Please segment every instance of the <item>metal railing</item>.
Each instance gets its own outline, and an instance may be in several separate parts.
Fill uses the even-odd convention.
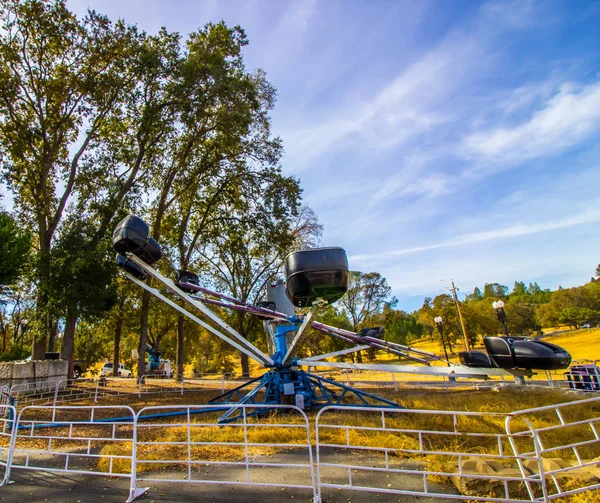
[[[134,412],[129,406],[94,406],[88,407],[66,406],[26,406],[19,412],[14,430],[14,443],[11,467],[30,470],[40,470],[54,472],[70,472],[82,474],[94,474],[130,477],[134,439]]]
[[[504,425],[505,414],[420,410],[327,406],[319,412],[315,422],[318,495],[320,501],[323,489],[350,490],[403,495],[474,501],[520,502],[526,500],[533,501],[541,491],[541,477],[522,470],[519,466],[525,461],[537,463],[536,453],[517,454],[510,447],[510,433],[506,432]],[[480,485],[485,482],[486,496],[482,495]],[[535,435],[531,430],[528,437],[535,443]]]
[[[540,459],[537,473],[548,487],[547,496],[548,501],[578,493],[600,489],[600,397],[523,410],[513,413],[509,423],[521,418],[537,425],[534,430],[539,448]],[[521,449],[522,454],[526,456],[532,454],[525,449]],[[564,437],[570,440],[564,442]]]
[[[600,490],[600,396],[588,399],[506,413],[445,411],[329,406],[317,413],[314,430],[316,457],[314,465],[309,420],[304,411],[291,405],[235,405],[237,421],[219,422],[231,405],[183,405],[144,407],[136,414],[129,406],[25,406],[18,414],[15,406],[0,405],[0,464],[4,469],[3,485],[9,482],[12,468],[96,475],[113,475],[130,479],[130,502],[148,490],[143,484],[177,483],[296,488],[312,492],[313,501],[320,502],[329,490],[417,496],[447,500],[512,502],[533,501],[551,502],[561,497]]]
[[[1,427],[0,432],[0,464],[3,468],[4,472],[0,486],[3,486],[9,483],[10,479],[10,472],[14,450],[16,428],[14,428],[14,423],[16,416],[16,408],[11,405],[0,405],[0,423]]]
[[[301,409],[290,405],[234,405],[241,413],[238,422],[219,423],[219,417],[230,409],[231,405],[211,405],[187,406],[157,406],[144,408],[137,413],[136,443],[131,482],[130,501],[148,489],[138,487],[138,483],[155,483],[160,482],[280,487],[311,490],[316,502],[316,487],[308,418]],[[283,410],[288,414],[272,417],[266,413]],[[293,469],[293,482],[290,482],[289,469]],[[219,457],[214,456],[216,444],[220,453]],[[271,456],[273,450],[278,452],[277,458]],[[146,415],[147,420],[141,420]]]

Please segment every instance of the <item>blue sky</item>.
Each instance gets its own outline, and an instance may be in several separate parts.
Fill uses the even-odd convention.
[[[78,14],[91,7],[114,18],[121,17],[151,33],[163,26],[185,34],[212,20],[242,25],[251,41],[244,54],[249,68],[262,67],[278,90],[278,102],[273,114],[274,132],[282,137],[285,147],[284,172],[300,177],[306,202],[315,209],[325,227],[324,244],[345,247],[352,269],[382,272],[405,310],[419,308],[425,295],[436,296],[454,279],[463,294],[486,282],[538,281],[543,287],[572,286],[588,281],[600,259],[600,2],[577,1],[515,2],[345,0],[265,1],[70,0],[67,4]]]

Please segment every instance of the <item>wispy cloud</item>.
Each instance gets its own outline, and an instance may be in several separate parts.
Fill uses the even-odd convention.
[[[352,262],[370,261],[377,259],[387,259],[399,256],[450,247],[519,237],[566,228],[578,225],[600,222],[600,208],[591,208],[582,212],[551,221],[528,224],[519,224],[497,229],[465,233],[448,240],[432,244],[389,251],[376,254],[355,255],[350,257]]]
[[[541,82],[529,82],[510,91],[507,97],[498,103],[498,107],[504,111],[507,115],[526,109],[536,104],[540,100],[546,101],[558,87],[558,83],[556,78],[552,78]]]
[[[529,120],[513,127],[503,127],[472,133],[464,139],[460,148],[464,157],[482,164],[519,164],[534,159],[556,155],[582,142],[600,131],[600,82],[581,87],[570,84],[564,84],[557,93],[547,101],[542,109],[535,112]]]
[[[286,147],[286,162],[294,164],[294,171],[300,171],[310,166],[310,161],[326,153],[348,146],[345,141],[354,137],[363,145],[384,149],[402,145],[451,119],[443,111],[443,102],[458,86],[470,69],[469,63],[483,57],[481,47],[462,35],[453,34],[439,46],[432,50],[375,94],[373,98],[364,100],[352,109],[342,108],[319,123],[282,134]]]

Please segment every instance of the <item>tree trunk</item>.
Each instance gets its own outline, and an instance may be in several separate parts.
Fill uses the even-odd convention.
[[[54,352],[54,348],[56,337],[58,330],[58,321],[57,321],[52,322],[52,323],[48,344],[48,352]]]
[[[44,360],[47,344],[47,337],[51,330],[51,319],[49,315],[48,301],[49,303],[48,293],[50,286],[50,240],[45,229],[40,229],[40,246],[38,262],[38,283],[37,287],[38,293],[36,301],[36,318],[37,324],[32,350],[32,360]]]
[[[148,317],[149,313],[150,293],[144,289],[142,300],[141,313],[140,340],[138,351],[139,356],[138,365],[138,378],[142,378],[145,373],[145,359],[148,330]],[[147,283],[149,286],[151,278],[148,278]]]
[[[68,369],[67,378],[69,379],[73,378],[74,357],[74,338],[76,325],[78,316],[76,308],[70,308],[67,311],[65,322],[65,326],[61,356],[62,359],[68,361]]]
[[[238,320],[237,332],[245,339],[247,339],[247,335],[245,330],[244,323],[246,313],[242,312],[237,312]],[[241,353],[241,359],[242,377],[247,378],[250,376],[249,365],[249,357],[245,353]]]
[[[249,357],[245,353],[241,353],[241,358],[242,376],[247,378],[250,376],[249,365]]]
[[[119,361],[120,351],[120,343],[122,331],[123,319],[119,317],[116,324],[115,331],[115,335],[113,355],[113,376],[116,377],[118,376]]]
[[[178,317],[177,344],[177,360],[176,364],[177,368],[176,377],[178,381],[182,381],[184,372],[184,357],[185,359],[184,350],[184,317],[181,313]]]

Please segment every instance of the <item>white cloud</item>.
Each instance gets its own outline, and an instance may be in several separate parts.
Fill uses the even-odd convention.
[[[529,160],[556,155],[580,143],[600,131],[600,81],[580,88],[568,83],[560,87],[559,92],[547,101],[544,108],[538,111],[526,122],[510,128],[506,127],[473,133],[464,139],[460,148],[463,156],[483,164],[495,163],[500,164],[519,164]]]
[[[389,259],[394,257],[455,246],[465,245],[512,238],[521,237],[544,232],[557,230],[579,225],[600,222],[600,208],[591,208],[581,212],[551,221],[529,224],[522,223],[502,228],[466,233],[459,235],[454,238],[437,243],[432,244],[389,251],[376,254],[353,255],[349,259],[354,262],[369,262],[379,259]]]
[[[499,108],[503,110],[505,114],[512,114],[527,108],[533,105],[539,100],[547,100],[557,88],[557,84],[556,79],[550,79],[540,82],[530,82],[516,88],[509,92],[509,95],[498,103]]]
[[[292,164],[295,172],[308,168],[310,161],[322,155],[339,149],[343,142],[357,136],[361,144],[380,149],[385,149],[404,144],[451,119],[443,111],[445,101],[460,85],[472,69],[473,62],[483,58],[482,47],[464,34],[453,33],[439,45],[385,86],[371,98],[364,100],[352,109],[343,108],[318,123],[282,134],[286,147],[286,164]]]

